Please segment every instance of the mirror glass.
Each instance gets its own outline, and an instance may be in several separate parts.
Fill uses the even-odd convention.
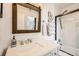
[[[12,32],[13,34],[20,33],[27,33],[40,32],[41,30],[41,8],[36,6],[29,3],[13,3],[12,6]]]
[[[17,30],[37,30],[38,28],[38,18],[39,20],[38,15],[39,15],[37,11],[36,13],[36,11],[29,8],[24,7],[18,4],[17,5]]]

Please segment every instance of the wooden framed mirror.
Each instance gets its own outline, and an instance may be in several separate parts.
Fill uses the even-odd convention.
[[[38,7],[28,3],[13,3],[12,6],[12,32],[13,34],[18,33],[29,33],[40,32],[41,28],[41,11],[40,7]]]
[[[4,17],[3,16],[3,3],[0,3],[0,18]]]

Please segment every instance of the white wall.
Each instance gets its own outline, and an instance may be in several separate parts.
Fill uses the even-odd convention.
[[[8,45],[9,43],[12,38],[13,35],[15,35],[15,36],[17,40],[20,39],[25,39],[29,38],[34,39],[41,39],[43,37],[41,33],[42,32],[36,33],[30,33],[26,34],[28,33],[21,34],[12,34],[12,4],[5,4],[4,2],[3,7],[3,18],[0,18],[0,56],[4,48],[5,49]],[[40,5],[42,9],[41,14],[42,12],[41,16],[41,20],[43,20],[47,21],[47,13],[49,9],[54,15],[54,8],[53,4],[38,4]],[[54,38],[54,37],[53,36],[53,38]]]
[[[12,13],[12,12],[11,8],[12,10],[11,4],[4,4],[3,7],[4,11],[3,9],[3,18],[0,18],[0,55],[2,51],[8,44],[7,45],[8,41],[11,39],[12,33],[11,35],[12,29],[12,22],[11,24],[12,20],[12,15],[11,17]],[[6,10],[7,10],[7,11],[6,12]]]
[[[44,3],[42,7],[42,20],[45,20],[45,25],[47,25],[48,19],[48,11],[50,11],[51,12],[53,16],[53,21],[54,19],[55,13],[55,9],[54,4],[50,3],[46,4]],[[55,35],[49,36],[51,37],[47,36],[47,34],[46,30],[47,31],[45,26],[44,32],[45,32],[44,37],[50,39],[54,40]],[[55,25],[53,22],[52,25]],[[56,28],[54,27],[53,27],[54,29]],[[55,31],[54,32],[55,34]]]

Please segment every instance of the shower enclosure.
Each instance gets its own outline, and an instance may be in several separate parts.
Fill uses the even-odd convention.
[[[69,55],[74,56],[79,56],[79,9],[77,9],[72,11],[71,11],[64,14],[58,15],[55,17],[55,40],[59,41],[58,42],[58,45],[59,43],[61,48],[59,50]]]

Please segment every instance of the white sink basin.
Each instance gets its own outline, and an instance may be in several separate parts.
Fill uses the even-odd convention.
[[[52,41],[44,40],[46,41],[40,40],[38,41],[37,41],[27,45],[23,45],[12,48],[8,48],[7,53],[6,55],[11,56],[38,56],[43,55],[49,52],[57,47],[57,45],[56,44],[51,42]]]

